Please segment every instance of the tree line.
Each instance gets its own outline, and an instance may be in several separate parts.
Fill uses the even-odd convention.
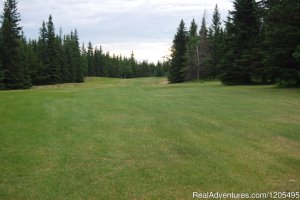
[[[33,85],[39,85],[63,83],[76,83],[83,82],[85,76],[113,77],[122,78],[131,78],[153,76],[164,76],[168,68],[168,62],[148,63],[147,61],[139,62],[134,58],[133,51],[130,58],[119,55],[110,55],[109,52],[103,52],[102,48],[93,47],[90,41],[87,48],[83,44],[80,48],[78,33],[76,29],[67,35],[62,35],[61,28],[57,35],[51,14],[47,22],[43,22],[40,30],[38,39],[27,39],[22,31],[22,27],[19,25],[21,18],[17,8],[17,0],[6,0],[4,3],[4,10],[0,22],[0,89],[25,89],[29,88]]]
[[[269,84],[277,83],[281,85],[292,85],[300,86],[300,3],[296,0],[263,0],[259,1],[251,0],[235,0],[233,3],[233,10],[230,11],[226,21],[222,23],[217,5],[214,9],[211,26],[207,27],[205,14],[199,29],[194,19],[191,23],[189,30],[186,30],[185,23],[181,20],[176,34],[174,37],[171,51],[170,68],[168,79],[170,83],[175,83],[193,80],[206,79],[220,79],[222,83],[227,85],[250,84]]]
[[[155,64],[147,61],[137,62],[132,51],[130,58],[124,57],[126,56],[112,54],[111,56],[109,52],[104,53],[101,46],[93,48],[93,44],[89,41],[87,49],[83,45],[82,50],[82,58],[84,62],[85,69],[87,69],[85,76],[90,76],[108,77],[121,78],[135,78],[139,77],[160,76],[165,76],[166,72],[168,68],[168,63],[159,61]]]

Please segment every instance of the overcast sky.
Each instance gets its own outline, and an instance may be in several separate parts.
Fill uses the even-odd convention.
[[[223,20],[226,18],[228,11],[232,9],[232,5],[231,0],[45,0],[19,0],[18,9],[21,14],[23,30],[28,38],[37,38],[43,20],[47,21],[49,14],[52,14],[57,33],[61,26],[64,33],[68,33],[73,29],[77,28],[79,35],[80,41],[86,43],[90,41],[96,46],[100,46],[106,51],[129,56],[133,49],[136,58],[139,60],[146,60],[155,62],[168,54],[175,33],[181,19],[186,22],[188,28],[193,17],[199,25],[204,12],[206,10],[207,23],[210,24],[212,12],[217,3]],[[1,0],[0,10],[3,10],[3,4],[4,0]]]

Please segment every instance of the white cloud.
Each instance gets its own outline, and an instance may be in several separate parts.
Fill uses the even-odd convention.
[[[49,14],[52,14],[57,31],[62,26],[64,33],[68,33],[73,29],[77,28],[81,41],[86,43],[90,41],[95,44],[102,44],[104,50],[121,53],[128,56],[133,49],[138,60],[145,59],[152,61],[156,61],[166,54],[181,19],[184,19],[188,27],[193,17],[199,24],[206,9],[207,17],[207,22],[210,22],[211,16],[216,3],[224,20],[228,10],[232,8],[231,0],[128,0],[49,0],[45,1],[37,0],[25,0],[19,2],[19,11],[21,12],[22,20],[21,24],[26,35],[30,38],[36,38],[43,20],[47,21]],[[0,8],[3,11],[3,3],[1,3]]]
[[[134,51],[135,58],[140,61],[143,60],[147,60],[150,62],[157,62],[158,59],[163,61],[163,57],[167,55],[169,55],[169,51],[170,43],[158,42],[141,42],[143,43],[135,42],[125,42],[123,43],[107,43],[101,44],[104,50],[109,51],[112,55],[113,53],[117,55],[121,54],[126,56],[128,57],[130,56],[132,51]]]

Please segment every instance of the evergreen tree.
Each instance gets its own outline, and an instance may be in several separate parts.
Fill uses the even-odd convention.
[[[1,56],[2,56],[0,52],[0,90],[4,89],[5,88],[4,81],[4,68],[3,68]],[[0,50],[2,49],[2,45],[1,32],[1,26],[0,27]],[[2,24],[2,21],[0,21],[1,25]]]
[[[23,71],[24,81],[27,81],[23,83],[28,87],[25,88],[29,88],[32,86],[31,77],[30,64],[32,64],[33,58],[31,53],[30,48],[27,43],[24,33],[22,31],[21,42],[20,50],[21,52],[21,64],[23,67]]]
[[[211,74],[211,70],[209,64],[208,64],[210,57],[209,50],[208,31],[206,26],[206,22],[205,13],[202,19],[202,22],[200,32],[200,38],[199,42],[198,53],[199,61],[197,71],[197,77],[198,81],[201,77],[203,79],[210,78]]]
[[[87,57],[88,65],[88,75],[91,76],[96,76],[95,64],[94,57],[94,50],[91,42],[89,42],[88,45]]]
[[[130,77],[133,78],[137,76],[136,61],[135,60],[133,51],[132,50],[130,57],[130,63],[132,75],[131,73]]]
[[[23,64],[22,60],[21,37],[21,32],[22,28],[19,25],[20,20],[20,15],[17,9],[17,0],[6,0],[4,4],[4,12],[2,18],[2,23],[0,39],[1,46],[0,55],[2,62],[2,69],[0,72],[0,79],[2,79],[0,85],[6,89],[13,89],[28,88],[31,86],[29,77],[26,74],[27,70]]]
[[[174,38],[172,47],[171,52],[171,64],[168,79],[170,83],[176,83],[183,82],[185,77],[184,74],[184,69],[186,62],[187,42],[187,33],[184,22],[182,19],[181,21],[176,34]]]
[[[210,74],[211,78],[215,78],[219,75],[220,61],[221,63],[222,53],[222,40],[223,40],[222,36],[221,19],[220,14],[218,8],[218,7],[216,4],[214,11],[212,20],[212,24],[210,28],[209,40],[210,46],[210,53],[211,57],[210,62],[210,69],[211,73]]]
[[[47,54],[46,63],[47,81],[49,84],[53,84],[58,83],[61,81],[61,72],[59,60],[59,55],[58,51],[59,47],[59,41],[56,36],[55,34],[55,30],[54,25],[52,20],[52,16],[50,14],[49,19],[49,20],[47,24]]]
[[[5,89],[5,86],[3,80],[4,82],[4,71],[3,66],[1,60],[0,61],[0,90]]]
[[[198,48],[199,42],[198,27],[194,19],[193,19],[188,33],[187,42],[187,49],[186,56],[187,62],[186,66],[184,70],[185,72],[185,80],[193,80],[197,79],[197,72],[199,61]]]
[[[234,10],[230,12],[230,16],[226,24],[226,35],[226,40],[227,50],[223,60],[222,67],[222,72],[221,79],[222,83],[227,84],[248,84],[252,82],[251,74],[256,66],[252,61],[256,56],[255,48],[258,42],[259,35],[261,30],[260,20],[258,12],[258,8],[255,0],[234,0]]]
[[[87,53],[84,43],[82,44],[81,53],[81,60],[83,71],[83,76],[87,76],[88,74],[88,66]]]
[[[77,30],[75,28],[75,30],[72,42],[73,46],[73,50],[74,54],[73,55],[74,57],[75,79],[74,81],[79,83],[84,81],[84,71],[80,56],[81,56],[79,44],[79,39]]]
[[[38,73],[42,68],[42,65],[37,52],[38,52],[38,45],[36,40],[29,40],[29,41],[26,45],[26,50],[25,48],[26,55],[28,58],[28,67],[30,74],[30,75],[32,82],[33,85],[36,85],[40,84],[40,77]]]
[[[48,76],[46,69],[47,62],[47,31],[46,24],[43,20],[42,26],[40,29],[40,34],[38,40],[38,45],[37,52],[39,59],[41,65],[40,66],[36,73],[37,74],[36,77],[35,83],[38,84],[47,84]]]
[[[102,77],[103,75],[104,77],[103,66],[103,53],[101,45],[99,49],[96,48],[95,51],[94,55],[95,57],[96,72],[96,76]]]
[[[268,74],[272,74],[270,78],[273,82],[277,82],[283,85],[300,85],[300,63],[298,58],[297,60],[297,55],[299,55],[300,33],[300,14],[300,6],[299,1],[295,0],[286,1],[274,0],[269,0],[266,2],[268,10],[266,20],[266,32],[264,44],[266,49],[265,54],[265,64],[268,70]]]
[[[72,58],[72,53],[71,40],[71,36],[69,35],[65,35],[64,38],[63,47],[64,61],[64,65],[62,68],[62,73],[63,81],[66,82],[73,82],[75,78],[73,64],[74,64]]]
[[[163,64],[159,61],[158,61],[155,67],[154,76],[159,77],[161,77],[165,75],[163,68]]]

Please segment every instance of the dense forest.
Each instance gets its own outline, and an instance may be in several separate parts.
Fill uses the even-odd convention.
[[[112,55],[108,52],[104,52],[101,47],[94,47],[90,41],[86,48],[85,44],[80,45],[77,29],[66,35],[56,33],[51,14],[47,22],[43,22],[41,26],[38,39],[27,39],[20,25],[21,17],[18,11],[16,0],[5,0],[4,9],[0,23],[0,89],[20,89],[29,88],[33,85],[38,85],[77,82],[83,82],[85,76],[111,77],[122,78],[131,78],[153,76],[163,76],[168,75],[169,83],[177,83],[187,81],[203,79],[220,79],[222,83],[227,85],[248,84],[274,84],[300,86],[300,3],[296,0],[234,0],[234,9],[230,11],[226,21],[222,23],[217,4],[212,17],[211,27],[207,27],[206,17],[204,13],[200,29],[194,19],[187,30],[183,19],[180,23],[171,48],[171,55],[169,60],[162,63],[148,63],[147,61],[139,62],[134,58],[133,51],[129,58],[121,55]]]
[[[300,86],[300,4],[298,0],[263,0],[259,1],[251,0],[234,0],[234,10],[230,11],[226,21],[222,23],[217,5],[214,11],[211,26],[207,27],[205,14],[199,30],[195,20],[192,21],[189,30],[186,30],[186,26],[183,20],[181,21],[173,41],[171,57],[171,66],[168,79],[171,83],[175,83],[200,79],[220,79],[222,83],[227,85],[250,84],[278,84],[288,86]]]
[[[120,78],[131,78],[153,76],[164,76],[168,67],[168,63],[148,63],[147,61],[139,62],[134,58],[134,53],[128,58],[121,55],[110,55],[109,52],[104,53],[101,47],[94,47],[90,41],[87,47],[80,45],[77,30],[72,31],[70,34],[62,35],[61,30],[57,35],[51,14],[47,22],[43,22],[40,30],[38,39],[26,39],[24,34],[20,25],[21,17],[18,11],[16,0],[7,0],[4,4],[4,11],[1,17],[0,40],[0,89],[24,89],[29,88],[33,85],[55,84],[60,83],[83,82],[85,76],[113,77]]]

